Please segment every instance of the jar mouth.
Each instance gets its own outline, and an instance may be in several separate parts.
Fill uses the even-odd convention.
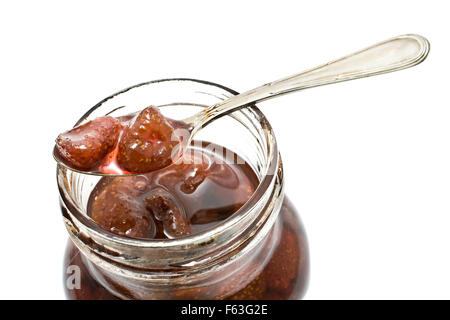
[[[65,216],[69,231],[75,229],[77,233],[81,231],[88,233],[90,237],[103,243],[108,243],[108,248],[125,249],[123,248],[158,249],[168,250],[168,252],[195,247],[199,248],[206,247],[220,236],[237,226],[249,222],[249,216],[255,209],[263,197],[267,197],[268,189],[275,184],[282,174],[281,162],[275,137],[271,125],[256,105],[251,105],[244,110],[236,111],[250,113],[260,124],[265,140],[266,156],[264,170],[258,185],[248,201],[228,218],[209,229],[189,236],[173,239],[141,239],[122,236],[111,232],[103,228],[89,217],[74,206],[65,201],[67,193],[64,189],[64,184],[60,176],[68,169],[58,165],[58,184],[63,202],[70,214]],[[99,116],[98,111],[107,102],[134,89],[141,87],[168,82],[174,82],[186,84],[192,83],[222,90],[231,95],[238,95],[236,91],[222,85],[207,81],[188,78],[168,78],[140,83],[120,91],[102,100],[86,112],[77,122],[75,126],[85,121]],[[233,117],[233,113],[226,115]],[[219,99],[227,99],[226,96]]]

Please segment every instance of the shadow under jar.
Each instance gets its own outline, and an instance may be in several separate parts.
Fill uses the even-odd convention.
[[[57,178],[64,221],[70,237],[64,261],[64,285],[68,299],[301,299],[306,289],[309,270],[308,246],[304,230],[296,210],[284,195],[283,182],[283,168],[276,141],[271,126],[258,108],[253,106],[233,112],[219,119],[198,133],[194,142],[187,152],[204,151],[206,144],[197,141],[211,141],[215,147],[207,149],[226,162],[236,162],[253,184],[254,191],[246,202],[242,204],[228,217],[200,229],[191,235],[172,239],[149,239],[133,238],[111,232],[97,224],[90,216],[89,210],[92,200],[92,195],[96,193],[104,178],[93,175],[78,173],[61,166],[57,167]],[[165,116],[178,120],[238,93],[225,87],[204,81],[189,79],[169,79],[145,83],[127,89],[105,99],[91,109],[78,121],[77,125],[100,116],[109,115],[118,117],[139,111],[151,104],[160,107]]]

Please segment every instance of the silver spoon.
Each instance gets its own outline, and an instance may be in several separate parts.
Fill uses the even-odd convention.
[[[314,87],[372,76],[399,70],[414,66],[424,61],[428,54],[430,46],[428,40],[419,35],[407,34],[383,41],[372,46],[315,68],[266,84],[213,105],[190,117],[182,120],[188,131],[188,138],[184,137],[181,147],[182,153],[190,143],[197,132],[219,117],[237,109],[241,108],[288,93]],[[70,167],[57,155],[54,150],[54,156],[57,162],[66,167]],[[97,175],[112,175],[99,172],[82,172]],[[69,168],[75,171],[79,170]]]

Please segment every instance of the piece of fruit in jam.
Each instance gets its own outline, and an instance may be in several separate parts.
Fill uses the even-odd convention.
[[[156,220],[162,222],[165,235],[169,238],[177,238],[191,234],[191,226],[185,214],[183,209],[168,192],[162,189],[157,189],[145,198],[144,201],[146,208],[152,213]]]
[[[144,109],[136,115],[125,116],[117,119],[109,116],[97,118],[73,129],[59,135],[56,141],[56,158],[71,168],[87,172],[109,174],[145,173],[166,167],[176,160],[179,140],[175,133],[175,129],[173,125],[178,122],[168,120],[162,115],[157,107],[150,106]]]
[[[56,140],[56,148],[60,156],[76,169],[83,170],[89,170],[99,165],[102,160],[113,150],[117,143],[122,127],[121,123],[112,117],[107,116],[95,119],[59,135]]]
[[[157,227],[153,219],[140,198],[146,190],[146,181],[139,177],[129,176],[131,177],[117,177],[112,179],[108,178],[100,183],[106,186],[95,197],[95,201],[93,201],[90,214],[93,219],[104,228],[116,234],[137,238],[154,238],[157,232]]]
[[[123,134],[119,142],[118,162],[121,167],[131,172],[138,173],[144,173],[160,169],[169,165],[173,162],[172,156],[173,148],[179,142],[174,135],[174,129],[168,121],[159,111],[156,107],[148,107],[140,112],[135,119],[131,121],[130,125],[124,128]]]

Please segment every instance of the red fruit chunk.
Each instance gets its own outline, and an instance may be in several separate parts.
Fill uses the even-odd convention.
[[[68,162],[70,166],[79,169],[88,170],[97,166],[104,158],[107,154],[113,150],[118,140],[122,126],[116,119],[108,116],[95,119],[59,135],[56,141],[56,147],[60,155]]]
[[[119,148],[118,161],[119,165],[130,172],[139,173],[144,173],[160,169],[169,165],[172,163],[172,152],[173,148],[179,141],[172,141],[174,129],[159,111],[156,107],[148,107],[140,112],[133,122],[127,127],[125,127],[123,135],[119,143]]]
[[[157,230],[155,223],[140,197],[144,193],[147,188],[145,180],[140,177],[119,177],[114,179],[109,183],[95,196],[90,215],[102,227],[115,233],[121,235],[138,238],[154,238]]]
[[[163,223],[164,231],[169,238],[175,238],[185,236],[191,234],[191,226],[184,213],[176,203],[169,193],[163,190],[157,190],[150,195],[146,197],[144,201],[147,209],[153,214],[155,218]]]
[[[203,183],[207,176],[207,172],[206,171],[199,168],[193,167],[191,171],[192,175],[188,176],[183,182],[180,187],[180,188],[184,193],[189,194],[195,192],[199,185]]]

